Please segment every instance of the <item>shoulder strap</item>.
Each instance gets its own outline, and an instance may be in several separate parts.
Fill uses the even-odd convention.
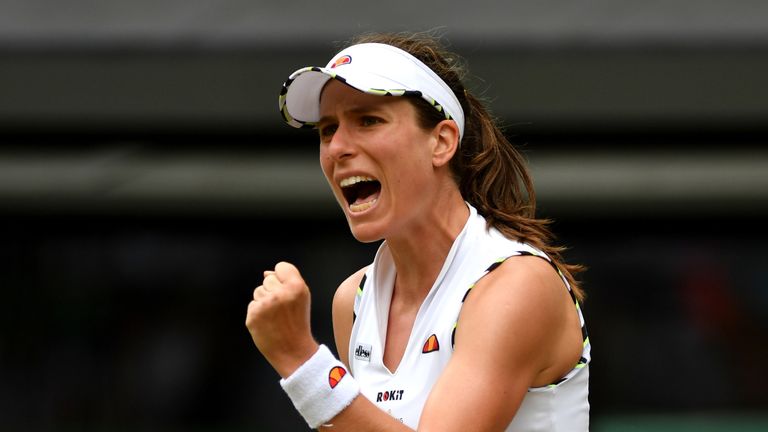
[[[353,323],[356,319],[357,315],[359,312],[360,304],[362,297],[364,287],[367,280],[367,270],[361,280],[357,289],[353,307]]]

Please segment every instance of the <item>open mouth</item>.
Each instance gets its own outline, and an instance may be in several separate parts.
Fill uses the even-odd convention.
[[[363,176],[354,176],[341,180],[340,185],[341,189],[349,208],[351,212],[360,212],[366,210],[375,204],[380,194],[381,189],[381,185],[379,181],[371,177]]]

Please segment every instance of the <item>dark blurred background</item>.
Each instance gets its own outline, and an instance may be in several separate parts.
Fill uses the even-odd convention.
[[[282,125],[277,109],[277,93],[287,74],[304,65],[324,65],[342,41],[359,32],[439,29],[445,40],[468,61],[470,86],[485,98],[529,159],[538,189],[541,216],[550,217],[570,260],[590,267],[582,279],[589,297],[584,308],[593,346],[591,397],[593,431],[768,430],[765,361],[768,350],[768,235],[764,227],[768,209],[768,3],[761,1],[525,1],[421,2],[393,0],[386,3],[234,0],[0,1],[0,431],[59,430],[257,431],[304,430],[303,424],[278,386],[278,378],[253,346],[244,324],[245,308],[263,270],[284,259],[298,264],[313,290],[313,324],[318,340],[331,345],[330,300],[337,283],[371,260],[377,245],[361,245],[353,239],[318,170],[316,135]]]

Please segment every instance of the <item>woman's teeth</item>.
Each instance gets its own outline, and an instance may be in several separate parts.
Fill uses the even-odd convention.
[[[342,188],[350,186],[361,182],[370,181],[375,181],[375,179],[371,177],[363,176],[351,176],[353,177],[346,178],[341,180],[339,184]]]
[[[349,207],[350,211],[355,212],[360,212],[366,210],[371,207],[373,206],[373,204],[377,202],[377,198],[367,202],[356,204],[350,204]]]
[[[374,177],[362,176],[352,176],[342,179],[339,184],[343,191],[344,196],[348,204],[349,211],[353,213],[361,212],[370,208],[377,202],[380,190],[380,184]]]

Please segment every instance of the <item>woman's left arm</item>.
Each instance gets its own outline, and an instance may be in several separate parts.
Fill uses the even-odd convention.
[[[454,355],[432,391],[422,414],[418,430],[433,431],[459,430],[500,431],[505,429],[513,419],[529,387],[548,384],[565,374],[578,360],[580,343],[572,328],[579,329],[578,322],[572,322],[575,312],[563,282],[547,261],[537,257],[523,256],[509,259],[478,282],[465,300],[456,331]]]

